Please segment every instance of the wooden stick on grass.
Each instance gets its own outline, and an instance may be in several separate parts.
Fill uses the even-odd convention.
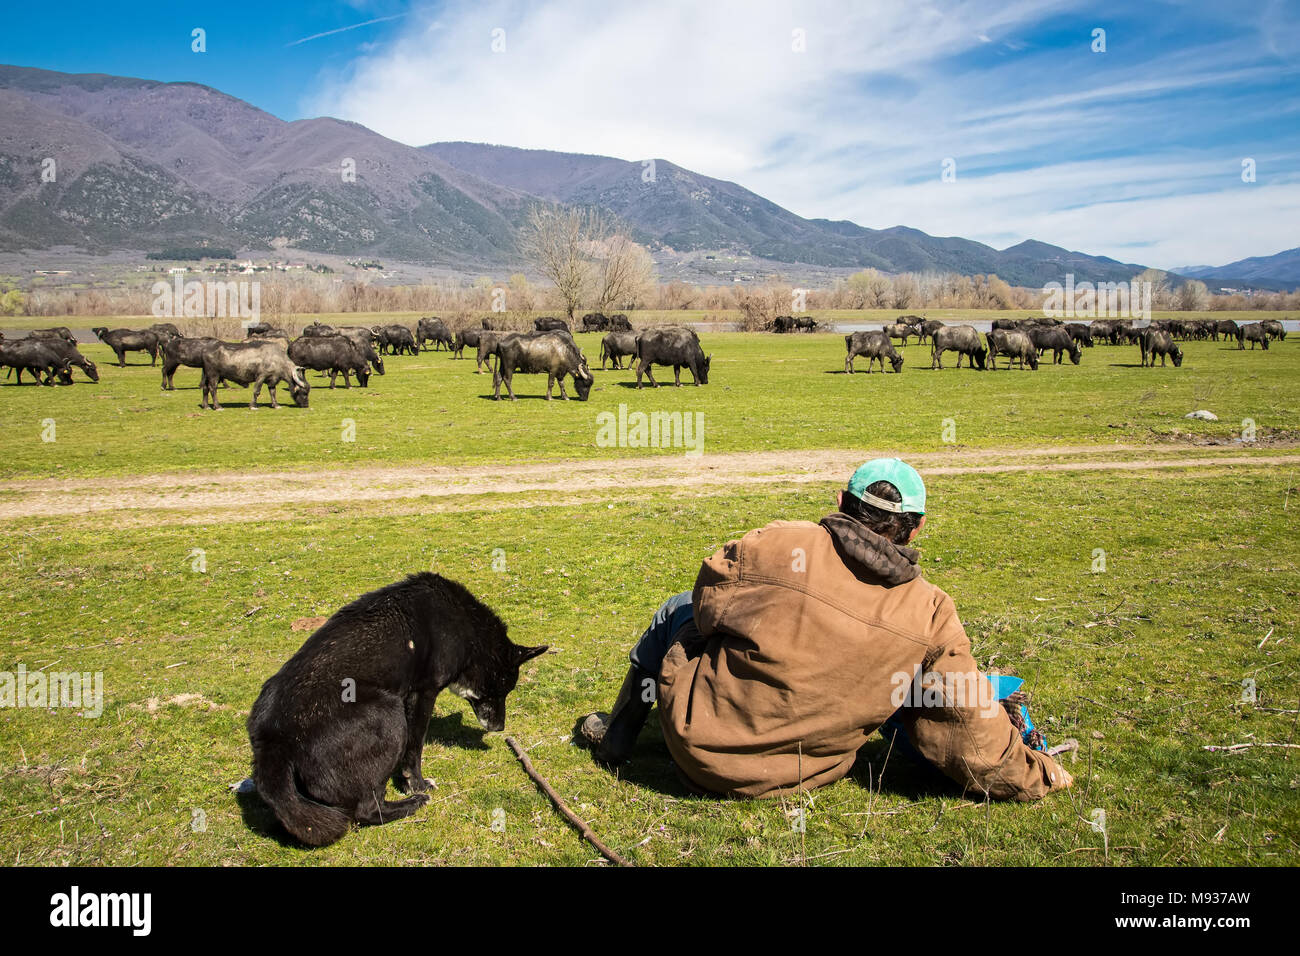
[[[505,741],[521,763],[525,771],[550,799],[559,811],[579,832],[582,837],[590,843],[609,861],[623,867],[632,867],[632,863],[605,845],[594,833],[586,822],[574,813],[541,775],[536,771],[526,753],[516,740],[510,736],[506,736]]]

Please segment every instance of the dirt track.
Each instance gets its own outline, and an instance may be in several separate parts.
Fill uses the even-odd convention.
[[[127,511],[207,512],[230,510],[247,518],[285,506],[498,494],[521,496],[513,506],[523,505],[527,496],[543,493],[591,493],[606,489],[674,487],[689,491],[734,484],[743,477],[745,486],[779,483],[842,482],[860,461],[889,452],[820,450],[725,454],[688,457],[680,455],[491,466],[439,467],[417,466],[391,467],[362,466],[315,471],[236,471],[92,479],[0,481],[0,521]],[[925,475],[1014,472],[1134,470],[1217,467],[1300,467],[1300,455],[1287,449],[1268,454],[1242,454],[1242,447],[1089,446],[1006,448],[909,454],[907,458]],[[181,515],[173,514],[158,518],[168,523]]]

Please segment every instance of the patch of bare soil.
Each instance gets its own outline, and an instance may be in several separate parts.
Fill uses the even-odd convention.
[[[233,471],[198,474],[162,474],[109,479],[21,480],[0,483],[0,521],[142,510],[169,524],[189,514],[231,511],[247,520],[286,506],[328,506],[333,504],[505,494],[511,507],[525,506],[529,495],[570,494],[589,499],[605,490],[625,498],[630,489],[670,487],[688,491],[716,486],[840,482],[862,461],[890,451],[790,450],[697,456],[671,455],[601,460],[566,460],[527,464],[448,467],[422,466],[364,466],[316,471]],[[925,475],[989,473],[1130,470],[1212,467],[1275,467],[1300,465],[1300,454],[1244,454],[1242,446],[1194,446],[1075,445],[1033,448],[951,449],[905,456]]]

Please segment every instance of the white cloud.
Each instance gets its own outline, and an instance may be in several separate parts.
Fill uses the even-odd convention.
[[[1214,39],[1195,49],[1169,49],[1134,58],[1112,32],[1109,54],[1088,59],[1088,31],[1081,32],[1079,54],[1034,47],[1036,32],[1075,0],[993,2],[769,3],[670,0],[622,5],[599,0],[538,4],[497,1],[411,11],[400,39],[357,57],[344,75],[323,76],[305,111],[349,118],[412,146],[440,140],[464,140],[643,159],[654,156],[742,185],[802,215],[852,220],[875,228],[904,223],[938,235],[960,235],[1004,246],[1025,238],[1165,266],[1229,260],[1294,246],[1295,179],[1276,175],[1284,156],[1252,187],[1234,180],[1234,157],[1211,136],[1198,148],[1163,141],[1187,115],[1161,118],[1161,104],[1192,91],[1209,97],[1274,76],[1258,37]],[[1268,124],[1295,107],[1293,101],[1241,104],[1240,112],[1258,111],[1266,149]],[[958,183],[939,183],[940,161],[957,158]],[[1278,33],[1281,14],[1270,6],[1259,18],[1259,29]],[[493,29],[504,29],[505,52],[492,53]],[[795,29],[805,31],[806,53],[791,49]]]

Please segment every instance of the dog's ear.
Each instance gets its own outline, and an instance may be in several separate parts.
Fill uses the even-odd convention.
[[[525,647],[515,646],[515,654],[517,659],[517,663],[521,664],[544,653],[548,650],[548,645],[542,645],[533,647]]]

